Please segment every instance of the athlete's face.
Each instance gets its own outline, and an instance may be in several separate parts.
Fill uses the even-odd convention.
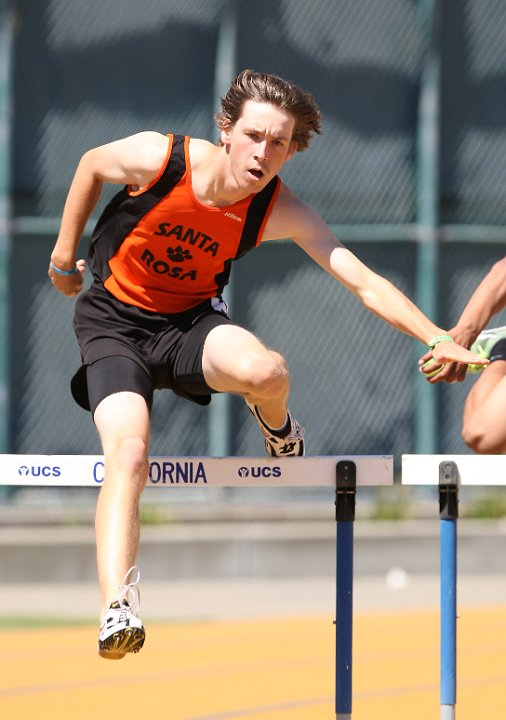
[[[296,145],[292,140],[295,120],[292,114],[267,103],[248,101],[244,105],[242,114],[235,124],[222,130],[221,138],[228,155],[232,174],[239,187],[247,188],[251,192],[260,192],[280,170],[283,164],[291,158],[296,149]]]

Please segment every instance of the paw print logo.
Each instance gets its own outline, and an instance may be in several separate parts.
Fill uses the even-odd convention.
[[[192,256],[188,249],[184,249],[179,245],[174,248],[168,247],[166,251],[168,258],[173,262],[179,263],[185,260],[191,260]]]

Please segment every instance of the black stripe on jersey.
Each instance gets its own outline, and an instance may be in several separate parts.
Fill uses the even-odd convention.
[[[245,222],[236,254],[233,260],[237,259],[256,247],[259,233],[274,194],[280,181],[276,175],[267,185],[264,189],[254,196],[248,208]],[[225,262],[224,270],[215,276],[215,280],[217,284],[217,294],[220,295],[224,288],[228,283],[230,275],[232,259]]]
[[[133,230],[144,215],[148,212],[172,190],[182,178],[186,170],[184,147],[184,136],[174,135],[171,153],[168,163],[161,177],[154,185],[141,195],[134,196],[128,195],[128,187],[124,188],[114,196],[105,208],[96,225],[91,238],[88,258],[89,266],[95,280],[104,282],[110,274],[109,261],[116,253],[124,240]]]
[[[254,196],[248,208],[246,219],[235,259],[242,257],[247,252],[256,247],[260,230],[266,214],[268,210],[274,194],[278,186],[279,179],[276,175],[267,185],[263,190]]]

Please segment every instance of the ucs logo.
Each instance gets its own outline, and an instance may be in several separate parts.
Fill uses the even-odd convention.
[[[252,477],[258,478],[262,477],[266,478],[273,477],[281,477],[281,468],[278,466],[263,466],[261,467],[257,466],[253,466],[249,468],[242,465],[238,470],[239,477],[244,478],[251,476]]]
[[[33,466],[29,467],[24,465],[18,468],[18,474],[23,477],[31,476],[36,477],[42,476],[45,477],[57,477],[61,476],[61,468],[58,466]]]

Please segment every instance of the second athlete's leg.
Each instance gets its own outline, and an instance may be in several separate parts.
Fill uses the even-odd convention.
[[[476,452],[483,454],[501,454],[506,453],[506,360],[496,360],[483,370],[469,393],[464,407],[462,436],[467,445]]]

